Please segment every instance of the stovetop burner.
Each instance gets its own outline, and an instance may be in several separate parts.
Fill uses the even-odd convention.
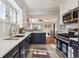
[[[62,36],[68,38],[77,38],[79,36],[75,35],[71,35],[68,33],[61,33],[63,34],[58,34],[56,35]]]

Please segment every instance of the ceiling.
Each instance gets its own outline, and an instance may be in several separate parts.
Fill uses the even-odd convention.
[[[34,16],[32,15],[36,16],[34,15],[43,15],[41,16],[46,15],[58,15],[59,13],[59,7],[58,7],[61,1],[59,0],[26,0],[26,6],[28,10],[28,15]]]

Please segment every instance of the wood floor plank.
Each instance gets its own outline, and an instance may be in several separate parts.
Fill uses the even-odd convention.
[[[56,39],[52,37],[46,37],[46,44],[55,44],[55,41]]]

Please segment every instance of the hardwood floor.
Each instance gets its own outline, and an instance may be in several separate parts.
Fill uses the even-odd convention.
[[[46,37],[46,44],[55,44],[55,40],[57,40],[53,37],[49,36],[50,37]]]

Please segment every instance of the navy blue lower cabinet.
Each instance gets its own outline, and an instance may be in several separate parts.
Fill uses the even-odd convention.
[[[29,47],[27,43],[25,45],[25,56],[26,58],[29,51]]]
[[[20,49],[20,58],[25,58],[25,40],[24,40],[19,44],[20,48],[19,51]]]
[[[28,35],[20,44],[19,47],[20,45],[20,50],[19,48],[20,52],[20,58],[26,58],[29,51],[30,38],[32,36]]]
[[[25,47],[24,45],[21,49],[20,47],[20,58],[25,58],[26,57],[25,54],[26,50],[25,52]]]
[[[31,33],[30,35],[26,37],[25,42],[25,53],[26,57],[25,55],[26,58],[29,51],[29,47],[30,43]]]
[[[33,44],[46,44],[46,33],[33,33],[32,32],[31,37],[30,43]]]

